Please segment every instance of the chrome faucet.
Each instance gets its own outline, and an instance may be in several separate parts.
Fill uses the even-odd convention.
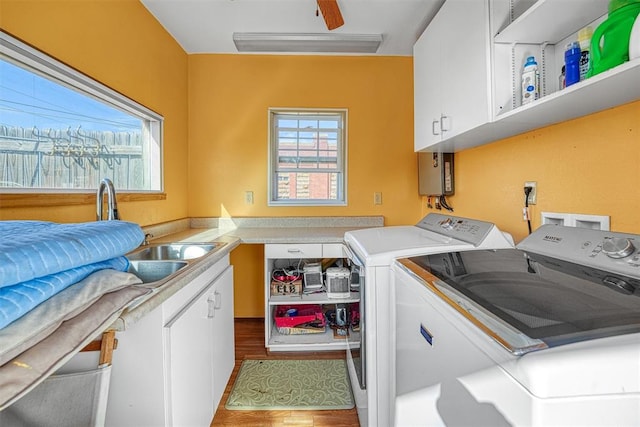
[[[101,183],[98,190],[97,195],[97,215],[96,217],[98,221],[103,220],[103,200],[105,189],[108,196],[108,205],[107,220],[119,220],[119,217],[117,207],[116,194],[115,189],[111,180],[107,178],[104,178]]]

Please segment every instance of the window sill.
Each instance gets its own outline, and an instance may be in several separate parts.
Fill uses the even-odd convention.
[[[40,207],[64,206],[77,205],[87,205],[96,203],[96,193],[24,193],[22,194],[0,194],[0,208],[17,208]],[[166,200],[166,193],[117,193],[117,203],[124,202],[144,201],[159,200]]]

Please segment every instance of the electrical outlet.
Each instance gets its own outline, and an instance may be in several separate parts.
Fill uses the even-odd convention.
[[[374,205],[381,205],[382,203],[382,193],[380,192],[374,192]]]
[[[253,204],[254,202],[254,196],[253,191],[245,191],[245,204]]]
[[[529,193],[528,200],[528,204],[531,205],[535,205],[537,202],[537,182],[533,181],[528,181],[524,183],[524,187],[531,187],[532,189],[533,190]]]

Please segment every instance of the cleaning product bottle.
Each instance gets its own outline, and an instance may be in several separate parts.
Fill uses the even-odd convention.
[[[567,87],[580,81],[580,67],[581,51],[579,43],[577,41],[571,43],[567,45],[565,52],[565,82]]]
[[[610,0],[608,8],[609,13],[608,18],[599,25],[594,32],[591,41],[589,77],[594,76],[600,73],[608,70],[629,60],[629,44],[631,31],[635,21],[640,14],[640,0]]]
[[[522,105],[530,103],[539,98],[539,74],[537,62],[533,56],[529,56],[524,65],[522,75]]]
[[[587,77],[587,73],[589,69],[590,55],[590,51],[591,39],[593,34],[593,30],[591,26],[587,26],[578,32],[578,40],[580,47],[581,51],[581,55],[579,69],[580,67],[580,81],[584,81]]]

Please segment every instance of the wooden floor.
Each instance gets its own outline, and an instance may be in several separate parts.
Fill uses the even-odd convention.
[[[247,426],[255,427],[298,426],[354,427],[359,425],[356,409],[346,410],[327,410],[319,411],[315,410],[295,411],[290,410],[272,411],[249,411],[227,410],[224,406],[243,360],[248,359],[309,359],[332,358],[345,358],[345,352],[311,352],[289,353],[267,353],[264,344],[264,319],[235,319],[235,335],[236,361],[234,369],[211,425],[216,427]]]

